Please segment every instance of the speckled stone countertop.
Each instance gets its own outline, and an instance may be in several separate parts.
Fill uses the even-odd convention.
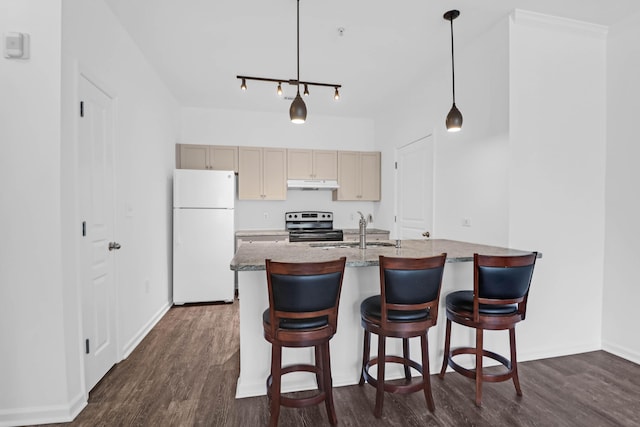
[[[374,228],[367,228],[366,230],[367,234],[376,234],[389,233],[389,230],[378,229]],[[359,233],[359,229],[357,228],[353,228],[355,229],[343,229],[343,233],[346,234],[353,234],[358,235]]]
[[[273,229],[269,230],[239,230],[234,233],[236,237],[244,237],[265,236],[288,236],[289,232],[285,230],[276,230]]]
[[[276,230],[272,229],[270,230],[239,230],[235,232],[236,237],[242,238],[243,237],[268,236],[288,236],[289,232],[285,230]],[[389,231],[380,229],[372,228],[367,228],[367,234],[389,233]],[[359,229],[355,228],[353,229],[343,229],[343,233],[348,234],[359,234]]]
[[[362,250],[355,246],[348,246],[347,242],[289,243],[279,243],[263,242],[241,245],[230,263],[231,270],[238,271],[256,271],[265,269],[264,260],[269,258],[275,261],[288,262],[312,262],[333,260],[343,256],[347,257],[347,267],[362,267],[379,265],[379,255],[402,257],[428,257],[447,252],[447,262],[468,262],[473,260],[473,254],[478,253],[492,255],[517,255],[527,253],[527,251],[442,239],[433,239],[429,240],[402,240],[400,249],[395,247],[395,241],[371,242],[375,245]],[[379,246],[380,243],[386,243],[390,246]]]

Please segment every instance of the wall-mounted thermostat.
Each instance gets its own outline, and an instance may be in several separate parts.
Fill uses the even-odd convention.
[[[9,33],[5,33],[3,38],[4,44],[4,57],[12,59],[29,59],[29,35],[25,33],[11,32]]]

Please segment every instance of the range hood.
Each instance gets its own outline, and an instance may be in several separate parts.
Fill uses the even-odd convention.
[[[324,189],[329,190],[338,189],[339,187],[337,180],[308,179],[295,179],[291,180],[287,180],[287,185],[288,189],[315,190],[322,190]]]

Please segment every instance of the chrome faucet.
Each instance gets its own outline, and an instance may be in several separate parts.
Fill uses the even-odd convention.
[[[366,233],[367,221],[361,211],[356,212],[360,214],[359,227],[359,248],[362,249],[366,249]]]

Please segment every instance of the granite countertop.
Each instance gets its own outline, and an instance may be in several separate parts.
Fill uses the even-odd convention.
[[[289,232],[285,230],[276,230],[273,229],[269,230],[239,230],[235,232],[235,237],[244,237],[265,236],[288,236]]]
[[[378,241],[372,246],[362,250],[355,246],[347,246],[348,242],[284,243],[277,244],[270,242],[260,242],[249,245],[241,245],[230,263],[231,270],[238,271],[256,271],[265,269],[264,260],[269,258],[275,261],[288,262],[310,262],[334,260],[343,256],[347,257],[347,267],[362,267],[379,265],[379,255],[402,257],[420,257],[435,256],[447,252],[447,262],[468,262],[473,260],[473,253],[479,253],[493,255],[516,255],[528,253],[527,251],[442,239],[433,239],[429,240],[402,240],[400,249],[395,247],[395,241]],[[385,243],[389,246],[378,246]]]
[[[290,233],[286,230],[276,230],[273,229],[269,230],[239,230],[235,232],[236,237],[243,237],[266,236],[286,236]],[[367,234],[389,233],[389,231],[380,229],[372,228],[367,228]],[[355,229],[343,229],[343,233],[348,234],[359,234],[359,229]]]
[[[378,229],[374,228],[367,228],[366,230],[367,234],[374,234],[389,233],[389,230]],[[357,228],[353,228],[355,229],[342,229],[343,233],[346,234],[359,234],[359,229]]]

